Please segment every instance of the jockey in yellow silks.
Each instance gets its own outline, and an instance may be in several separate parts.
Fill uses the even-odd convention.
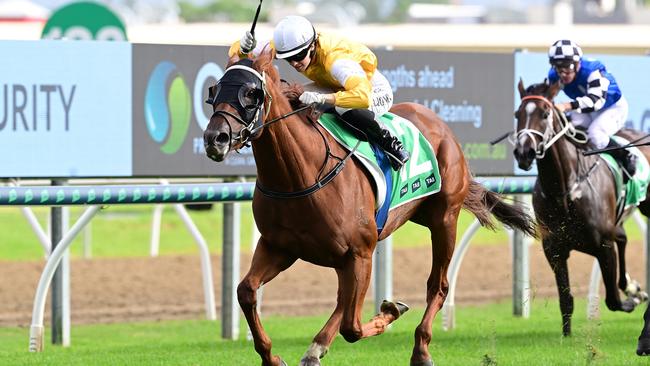
[[[334,91],[330,93],[306,91],[300,96],[300,101],[306,104],[327,104],[334,105],[336,112],[353,127],[363,132],[371,142],[382,148],[388,156],[393,169],[399,170],[410,157],[400,141],[375,118],[385,114],[393,105],[393,94],[389,82],[377,69],[377,58],[366,46],[331,34],[317,33],[309,20],[299,16],[286,16],[275,26],[271,47],[276,50],[276,58],[286,60],[294,69],[313,81],[316,86]],[[244,56],[250,53],[259,53],[267,44],[256,47],[257,41],[248,30],[239,42],[234,43],[228,52],[231,57],[238,54]]]

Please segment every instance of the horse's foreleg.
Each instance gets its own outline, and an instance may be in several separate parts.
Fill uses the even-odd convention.
[[[429,228],[431,233],[432,247],[432,268],[427,283],[427,305],[422,319],[415,331],[415,341],[410,362],[410,366],[420,366],[433,365],[432,359],[428,349],[429,344],[432,338],[432,323],[436,315],[443,305],[448,293],[449,285],[447,277],[447,270],[452,257],[455,245],[457,219],[460,208],[459,207],[455,210],[451,210],[445,214],[444,219],[439,220],[435,219]]]
[[[328,351],[329,347],[333,341],[341,324],[343,314],[343,310],[341,302],[341,291],[338,291],[337,304],[335,309],[330,317],[324,326],[314,338],[311,345],[302,358],[299,366],[316,366],[320,365],[320,359],[324,357]],[[339,283],[339,289],[342,285],[342,273],[338,269],[337,272]]]
[[[346,341],[353,343],[360,339],[375,334],[365,333],[360,321],[363,304],[370,281],[372,266],[372,254],[371,252],[366,256],[351,256],[342,269],[338,272],[339,276],[339,305],[343,311],[340,329],[340,333]]]
[[[263,283],[267,283],[288,267],[295,262],[296,259],[273,249],[262,239],[260,239],[254,253],[250,269],[237,288],[238,301],[245,316],[253,337],[255,349],[262,359],[262,366],[280,366],[287,365],[277,356],[273,356],[271,352],[272,341],[265,332],[261,323],[257,309],[257,299],[256,292]]]
[[[549,239],[543,239],[543,243],[542,243],[545,255],[554,273],[559,297],[560,307],[562,318],[562,328],[564,336],[569,336],[571,333],[571,321],[574,305],[574,300],[571,293],[567,261],[569,255],[565,252],[560,250],[551,244]]]
[[[620,293],[618,288],[616,279],[617,275],[617,255],[611,242],[604,245],[602,249],[598,253],[597,257],[601,270],[603,282],[606,290],[606,297],[605,302],[609,310],[614,311],[622,311],[629,312],[633,311],[637,304],[632,298],[621,301]]]

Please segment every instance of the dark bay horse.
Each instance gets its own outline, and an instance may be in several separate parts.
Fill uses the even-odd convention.
[[[493,227],[490,212],[506,225],[534,235],[534,223],[522,208],[507,203],[472,179],[459,144],[448,127],[430,110],[418,104],[401,104],[394,106],[393,111],[413,122],[429,140],[438,158],[443,184],[439,193],[405,204],[391,211],[380,238],[375,221],[375,196],[369,176],[357,160],[345,158],[347,152],[312,119],[312,106],[302,106],[298,100],[302,86],[283,83],[272,63],[273,53],[266,51],[255,59],[231,60],[225,73],[217,85],[211,88],[210,99],[214,112],[204,133],[206,155],[216,161],[222,161],[229,152],[237,150],[247,143],[251,143],[257,166],[257,187],[253,200],[253,213],[261,235],[253,256],[250,269],[237,288],[238,300],[252,332],[255,348],[265,366],[286,365],[280,357],[272,354],[270,340],[263,328],[256,307],[256,292],[262,284],[267,283],[299,259],[335,269],[338,277],[337,305],[329,319],[318,333],[300,362],[302,366],[318,365],[338,332],[349,342],[380,334],[408,308],[400,303],[384,302],[379,313],[366,323],[361,322],[362,307],[371,276],[372,255],[378,240],[385,238],[408,220],[430,228],[433,260],[426,293],[427,306],[422,321],[416,329],[411,365],[433,365],[428,349],[432,334],[432,321],[444,302],[448,289],[446,271],[454,250],[457,220],[461,207],[474,213],[484,226]]]
[[[550,85],[546,83],[532,85],[526,89],[520,79],[518,87],[522,101],[515,113],[517,121],[516,141],[514,155],[521,169],[529,170],[536,159],[538,176],[533,195],[533,205],[542,239],[544,253],[554,273],[558,289],[563,331],[564,336],[571,334],[571,318],[573,311],[573,299],[570,288],[567,260],[572,249],[597,257],[606,291],[606,304],[609,310],[631,312],[639,302],[631,296],[622,301],[618,290],[626,291],[628,286],[625,264],[625,250],[627,239],[622,223],[625,216],[630,214],[633,208],[628,209],[621,219],[617,217],[615,185],[614,177],[604,161],[598,155],[582,156],[587,144],[580,141],[571,123],[566,121],[554,107],[553,100],[561,88],[559,83]],[[643,136],[631,130],[622,130],[617,134],[631,141]],[[650,215],[650,205],[647,200],[640,203],[638,207],[645,216]],[[650,147],[640,147],[646,158],[650,157]],[[620,273],[617,280],[617,258]]]

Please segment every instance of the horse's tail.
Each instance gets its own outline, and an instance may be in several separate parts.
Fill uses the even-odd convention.
[[[482,185],[472,179],[470,182],[469,192],[463,204],[463,207],[473,213],[479,221],[481,225],[492,230],[496,229],[494,222],[492,219],[491,214],[495,216],[501,223],[511,228],[520,230],[532,237],[537,237],[536,228],[534,220],[521,205],[515,204],[510,204],[504,201],[504,197],[487,189]]]

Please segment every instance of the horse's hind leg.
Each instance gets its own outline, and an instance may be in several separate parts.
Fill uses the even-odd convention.
[[[559,297],[560,307],[562,318],[562,328],[564,336],[569,336],[571,333],[571,321],[574,305],[574,300],[571,293],[567,261],[568,257],[568,252],[560,249],[551,243],[551,239],[545,238],[542,242],[545,255],[554,273]]]
[[[257,298],[256,293],[262,283],[267,283],[288,267],[295,262],[296,258],[289,257],[285,254],[270,247],[266,241],[262,238],[258,243],[254,253],[250,269],[237,288],[238,301],[245,316],[253,337],[255,349],[262,359],[262,366],[287,366],[278,356],[273,356],[271,352],[271,341],[265,332],[261,323],[257,309]]]
[[[434,365],[428,349],[429,344],[432,338],[432,323],[436,315],[443,305],[448,293],[449,285],[447,277],[447,270],[452,257],[455,245],[457,220],[460,209],[460,205],[450,207],[437,201],[438,207],[445,207],[448,211],[436,210],[430,214],[427,225],[431,231],[432,249],[432,265],[429,277],[427,281],[427,294],[426,298],[427,304],[422,320],[415,330],[415,341],[410,362],[410,366],[423,366]]]

